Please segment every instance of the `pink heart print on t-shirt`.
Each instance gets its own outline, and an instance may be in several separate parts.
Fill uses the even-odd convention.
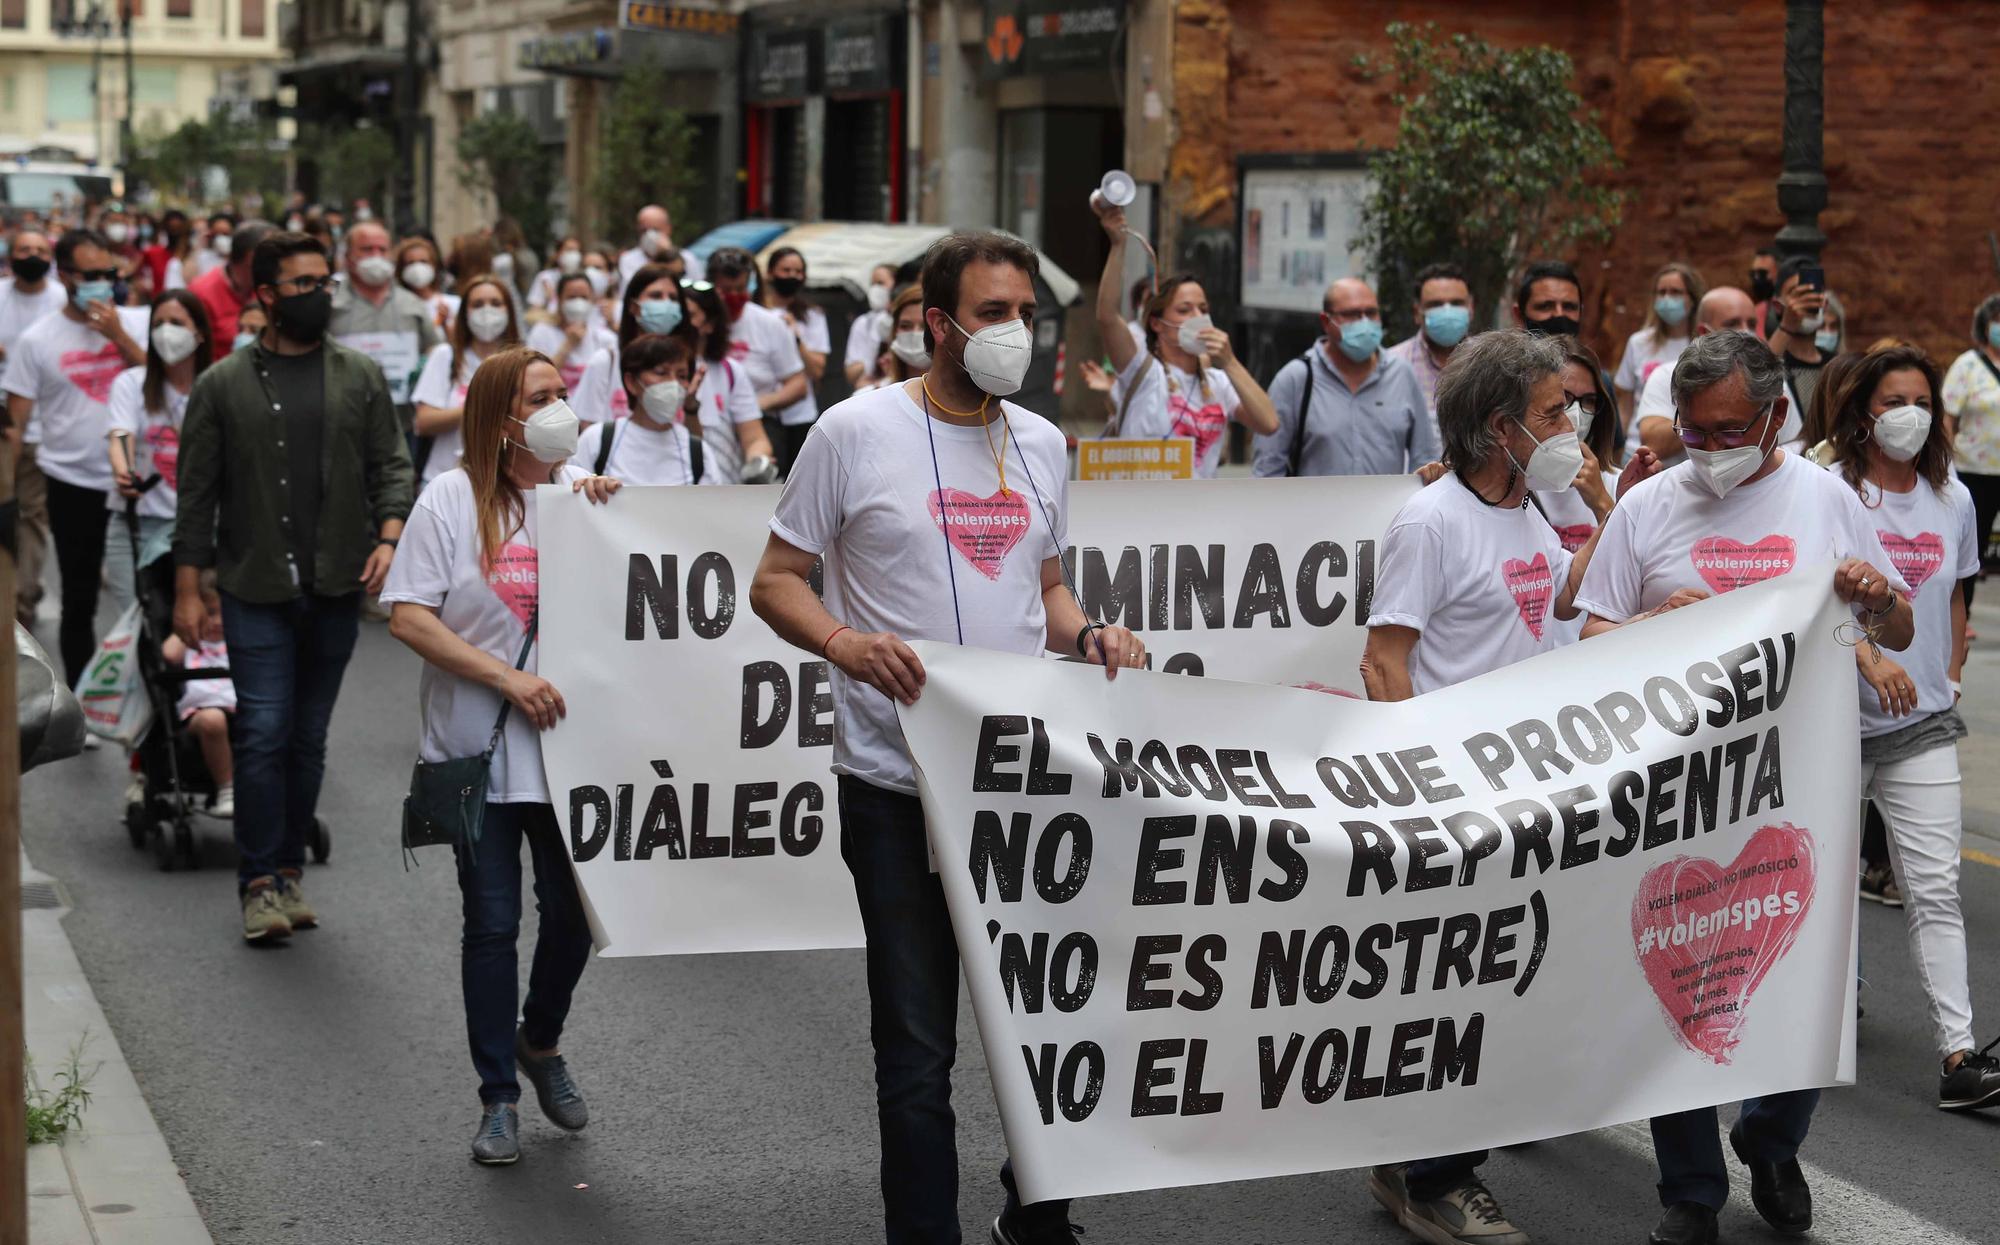
[[[1911,538],[1887,531],[1878,531],[1878,535],[1891,562],[1909,587],[1912,599],[1917,596],[1923,584],[1943,566],[1945,552],[1943,540],[1939,533],[1925,532]]]
[[[533,615],[538,600],[538,560],[536,548],[510,542],[498,552],[487,575],[487,581],[496,595],[525,626]]]
[[[1536,639],[1541,640],[1552,594],[1552,572],[1545,554],[1537,553],[1531,562],[1508,558],[1502,565],[1503,576],[1524,624]]]
[[[1691,558],[1696,571],[1715,593],[1719,594],[1788,573],[1796,563],[1796,546],[1792,537],[1774,534],[1766,536],[1749,545],[1723,536],[1712,536],[1696,541],[1691,550]]]
[[[1587,542],[1596,529],[1587,523],[1567,526],[1553,526],[1564,551],[1573,553],[1580,549]]]
[[[1654,867],[1643,876],[1630,913],[1635,956],[1676,1038],[1690,1050],[1718,1064],[1730,1064],[1753,993],[1794,944],[1811,908],[1816,878],[1815,842],[1808,831],[1785,824],[1761,827],[1729,865],[1700,857],[1680,856]]]
[[[1197,407],[1181,394],[1172,394],[1168,402],[1169,412],[1172,417],[1171,437],[1190,437],[1194,442],[1194,461],[1200,463],[1224,433],[1228,420],[1220,401]]]
[[[66,378],[98,404],[107,403],[109,391],[115,378],[127,366],[116,344],[107,343],[102,349],[67,351],[60,356],[59,367]]]
[[[934,522],[943,527],[950,543],[973,567],[990,580],[998,581],[1007,556],[1031,528],[1028,501],[1019,490],[1004,490],[984,499],[954,487],[930,494],[927,507]]]
[[[158,473],[164,486],[170,490],[177,489],[178,430],[169,424],[157,423],[148,426],[144,434],[149,450],[153,470]]]

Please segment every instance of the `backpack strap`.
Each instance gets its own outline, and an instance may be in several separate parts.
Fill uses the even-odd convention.
[[[1287,462],[1287,477],[1298,477],[1300,471],[1305,433],[1310,407],[1314,382],[1312,363],[1313,348],[1309,348],[1299,359],[1304,368],[1305,372],[1292,441]]]
[[[705,461],[704,444],[701,437],[689,435],[691,473],[690,484],[700,484],[705,471]]]
[[[1144,357],[1141,367],[1135,372],[1127,386],[1124,397],[1112,419],[1107,425],[1102,435],[1106,438],[1116,437],[1121,429],[1136,394],[1155,361],[1154,357],[1149,351]]]
[[[613,449],[613,443],[617,430],[617,420],[608,421],[603,429],[598,450],[594,460],[593,475],[600,476],[604,475]]]

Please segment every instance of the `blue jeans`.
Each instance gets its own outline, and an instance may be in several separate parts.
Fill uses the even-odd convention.
[[[1477,1168],[1488,1158],[1488,1151],[1483,1150],[1448,1156],[1414,1161],[1405,1170],[1406,1188],[1412,1201],[1433,1201],[1477,1178]]]
[[[520,1100],[514,1048],[518,993],[518,941],[522,909],[521,845],[526,839],[534,871],[534,891],[539,919],[526,1003],[520,1010],[522,1039],[532,1051],[557,1047],[574,991],[590,955],[593,943],[552,804],[522,803],[485,805],[480,842],[471,856],[458,852],[457,873],[463,900],[462,981],[468,1041],[483,1104]]]
[[[358,636],[359,592],[337,597],[310,595],[275,605],[255,604],[221,593],[224,629],[238,705],[232,724],[236,795],[235,836],[239,852],[239,891],[255,879],[275,876],[280,869],[301,869],[324,775],[327,730],[344,673]]]
[[[1719,1211],[1727,1202],[1728,1176],[1718,1129],[1717,1108],[1708,1107],[1652,1119],[1651,1126],[1660,1174],[1658,1189],[1663,1206],[1692,1201]],[[1782,1163],[1795,1159],[1806,1135],[1821,1092],[1814,1088],[1743,1101],[1740,1118],[1746,1152],[1760,1161]]]
[[[853,877],[866,939],[866,963],[882,1154],[880,1170],[887,1245],[957,1245],[961,1240],[957,1211],[958,1173],[950,1074],[955,1060],[959,957],[941,884],[930,868],[921,800],[841,775],[838,784],[842,856]],[[1068,1201],[1036,1204],[1033,1217],[1066,1218]],[[1000,1172],[1010,1214],[1019,1211],[1010,1163]]]

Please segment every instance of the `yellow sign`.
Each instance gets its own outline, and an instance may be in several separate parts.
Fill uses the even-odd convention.
[[[726,35],[736,33],[740,25],[740,17],[734,14],[648,2],[644,0],[623,0],[620,24],[625,29],[681,32],[708,35]]]
[[[1185,480],[1194,478],[1194,441],[1189,438],[1163,439],[1107,439],[1078,441],[1078,480],[1083,481],[1138,480]]]

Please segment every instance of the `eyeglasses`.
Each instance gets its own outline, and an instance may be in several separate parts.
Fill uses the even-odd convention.
[[[330,275],[308,275],[279,280],[272,283],[272,287],[283,293],[290,287],[293,294],[306,294],[315,293],[334,285],[334,278]]]
[[[71,268],[65,271],[83,281],[115,281],[120,274],[118,269],[110,268],[91,270],[84,270]]]
[[[1683,444],[1689,448],[1738,448],[1760,439],[1760,434],[1752,435],[1771,413],[1773,408],[1767,407],[1747,425],[1739,428],[1707,431],[1683,426],[1681,413],[1676,412],[1675,429]]]
[[[1581,394],[1575,394],[1564,391],[1565,405],[1576,405],[1585,414],[1594,418],[1600,405],[1600,396],[1594,391]]]

